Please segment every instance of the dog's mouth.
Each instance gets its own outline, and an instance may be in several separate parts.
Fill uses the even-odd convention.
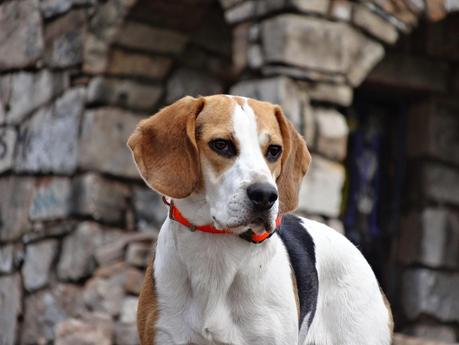
[[[240,221],[232,223],[227,223],[219,222],[216,217],[212,217],[214,222],[214,226],[218,229],[226,229],[238,235],[250,230],[258,234],[262,234],[265,232],[269,232],[269,233],[273,232],[276,226],[275,224],[275,220],[272,220],[267,217],[262,217],[258,216],[248,221]]]

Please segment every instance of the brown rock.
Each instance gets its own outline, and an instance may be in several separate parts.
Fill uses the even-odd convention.
[[[112,345],[113,329],[113,324],[110,318],[107,317],[100,314],[95,316],[93,316],[84,320],[74,319],[70,319],[59,322],[56,326],[55,332],[56,334],[56,338],[55,345]]]
[[[38,0],[32,0],[28,1],[10,1],[0,4],[0,39],[0,70],[26,67],[34,64],[42,55],[44,46],[42,34],[42,24],[39,9],[39,4]]]

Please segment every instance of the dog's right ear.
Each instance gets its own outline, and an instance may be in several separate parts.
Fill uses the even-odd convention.
[[[199,183],[200,175],[199,155],[195,137],[195,128],[196,118],[205,105],[204,97],[196,98],[187,96],[166,107],[146,120],[141,121],[132,135],[128,138],[128,145],[132,152],[135,163],[141,175],[147,184],[153,189],[164,195],[174,198],[184,198],[191,194],[196,188]]]

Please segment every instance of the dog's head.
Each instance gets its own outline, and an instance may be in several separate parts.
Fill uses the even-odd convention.
[[[233,96],[217,95],[197,98],[187,97],[181,99],[140,123],[127,142],[142,177],[151,188],[166,196],[177,199],[186,198],[195,192],[205,196],[213,223],[218,228],[231,230],[236,233],[240,233],[250,228],[256,231],[273,230],[278,213],[285,213],[293,210],[297,207],[300,184],[308,168],[311,158],[304,141],[284,115],[280,107],[269,103]]]

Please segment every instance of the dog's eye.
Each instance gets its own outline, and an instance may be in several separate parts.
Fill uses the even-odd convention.
[[[266,155],[267,160],[273,162],[277,160],[282,152],[282,147],[278,145],[270,145],[267,150]]]
[[[209,142],[209,147],[218,154],[227,158],[230,158],[236,155],[236,149],[234,145],[230,140],[221,139],[217,139]]]

